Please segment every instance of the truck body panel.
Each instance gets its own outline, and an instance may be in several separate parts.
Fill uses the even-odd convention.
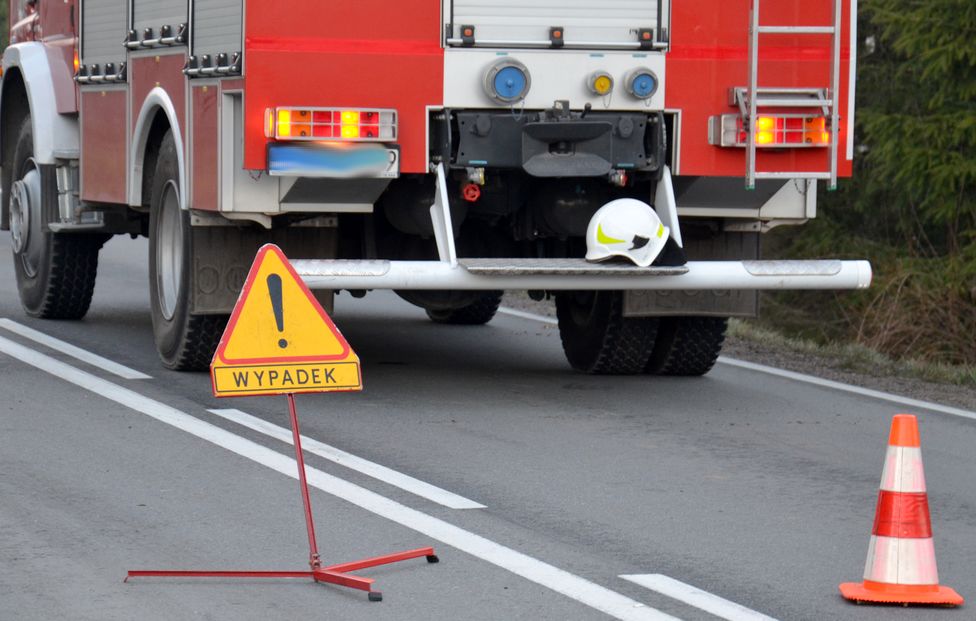
[[[5,170],[0,226],[13,226],[21,240],[30,196],[45,192],[45,226],[61,234],[148,234],[155,268],[184,271],[152,276],[154,327],[184,322],[155,336],[183,352],[201,328],[194,318],[229,312],[253,250],[268,239],[302,250],[307,281],[324,290],[392,288],[435,318],[478,302],[490,310],[495,290],[516,285],[555,293],[563,308],[588,298],[637,319],[682,313],[714,317],[755,314],[759,288],[863,288],[870,280],[870,267],[858,262],[793,262],[781,265],[759,261],[759,232],[815,217],[818,178],[832,185],[852,171],[854,0],[702,0],[401,0],[293,0],[68,0],[61,2],[11,0],[11,46],[4,52],[0,102],[0,154],[13,157],[10,141],[30,114],[39,176]],[[639,200],[660,223],[661,263],[638,273],[585,265],[590,224],[602,207],[619,199]],[[620,304],[566,292],[625,290]],[[159,348],[166,365],[179,368],[183,359]],[[649,238],[637,232],[634,249]]]

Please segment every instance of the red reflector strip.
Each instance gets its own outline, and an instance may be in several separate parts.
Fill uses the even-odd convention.
[[[932,536],[927,494],[921,493],[891,492],[880,489],[879,494],[873,531],[873,535],[897,538],[928,538]]]

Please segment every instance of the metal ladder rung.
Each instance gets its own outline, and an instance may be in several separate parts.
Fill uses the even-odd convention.
[[[824,107],[833,105],[833,99],[815,99],[811,98],[807,99],[799,98],[795,99],[785,98],[756,98],[756,106],[785,107]]]
[[[757,95],[778,94],[806,94],[814,96],[818,95],[825,89],[819,88],[802,88],[780,87],[758,87],[756,90]],[[747,89],[739,89],[745,92],[747,92]]]
[[[833,26],[760,26],[757,32],[765,34],[834,34],[835,30]]]
[[[753,176],[757,179],[792,179],[796,178],[815,179],[832,179],[831,172],[805,172],[801,171],[791,172],[770,172],[756,171]]]

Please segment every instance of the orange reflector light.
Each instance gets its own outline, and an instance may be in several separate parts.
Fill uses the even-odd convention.
[[[755,120],[754,139],[756,147],[771,148],[825,147],[830,145],[831,135],[826,116],[782,115],[760,115]],[[746,147],[749,141],[748,120],[734,114],[711,117],[709,124],[709,142],[713,145],[727,147]]]
[[[397,136],[397,119],[395,110],[383,109],[295,108],[269,108],[266,113],[268,120],[266,130],[267,137],[279,140],[325,140],[332,139],[356,141],[395,141]]]
[[[75,48],[73,56],[73,66],[75,74],[79,73],[80,66],[80,62],[79,53],[77,48]]]
[[[291,110],[277,110],[277,116],[276,137],[291,137]]]

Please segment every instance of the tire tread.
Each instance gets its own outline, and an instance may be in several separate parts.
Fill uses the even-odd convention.
[[[213,357],[228,320],[228,315],[189,315],[187,322],[186,333],[178,351],[172,360],[167,366],[178,371],[205,371],[209,369]]]
[[[575,337],[574,327],[569,325],[571,321],[569,310],[560,311],[561,302],[557,299],[557,316],[559,320],[561,341],[567,357],[574,368],[589,374],[606,375],[629,375],[641,373],[651,354],[657,331],[657,321],[652,318],[629,318],[623,316],[623,293],[611,291],[608,297],[609,306],[600,342],[593,357],[584,364],[571,353],[576,347],[572,341]]]
[[[491,321],[499,308],[503,294],[503,291],[493,291],[487,293],[472,304],[461,308],[443,311],[437,311],[427,310],[428,317],[436,323],[459,325],[482,325]]]
[[[728,318],[720,317],[701,317],[687,316],[661,318],[661,328],[655,348],[647,367],[646,372],[655,374],[673,376],[702,376],[709,372],[716,362],[725,340],[728,323]]]
[[[95,239],[87,235],[53,234],[51,238],[52,250],[49,278],[45,289],[43,302],[33,314],[38,317],[48,319],[79,319],[85,316],[90,307],[94,291],[97,273],[99,251],[105,239],[100,237]]]

